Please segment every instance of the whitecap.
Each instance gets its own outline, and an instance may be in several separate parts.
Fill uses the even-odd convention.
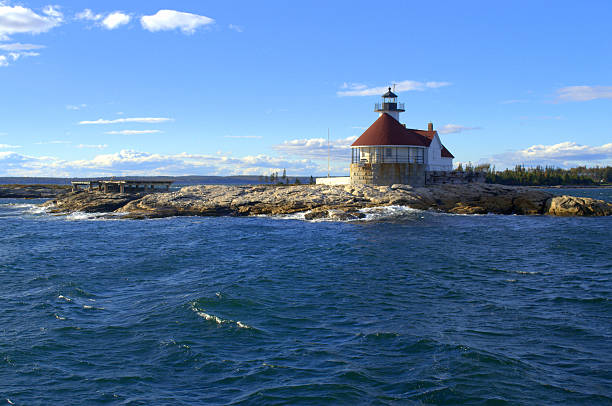
[[[58,299],[62,299],[68,302],[70,302],[73,300],[69,298],[62,295],[60,295],[59,294]]]
[[[366,218],[358,219],[360,221],[367,221],[389,219],[398,218],[408,216],[419,216],[420,218],[424,217],[421,215],[424,211],[406,206],[394,205],[387,206],[364,208],[359,210],[359,212],[365,214]]]
[[[78,211],[69,214],[64,217],[70,221],[96,220],[97,221],[114,220],[121,219],[125,214],[123,213],[105,212],[87,213]]]
[[[234,325],[239,328],[251,329],[251,327],[241,322],[227,319],[223,319],[217,316],[209,314],[197,308],[192,304],[190,309],[195,312],[199,316],[203,318],[208,321],[213,322],[218,325]]]

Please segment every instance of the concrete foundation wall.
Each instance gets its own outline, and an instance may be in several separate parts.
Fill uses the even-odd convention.
[[[391,185],[396,184],[407,184],[415,186],[421,186],[425,184],[425,164],[401,163],[390,163],[368,164],[353,163],[350,168],[350,176],[351,184]]]
[[[350,177],[325,177],[321,178],[316,178],[316,184],[333,185],[347,185],[351,183],[350,181]]]

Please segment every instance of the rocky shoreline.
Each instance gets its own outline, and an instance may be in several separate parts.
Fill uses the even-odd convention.
[[[62,194],[44,203],[53,213],[92,212],[108,212],[123,213],[125,217],[137,219],[179,216],[232,216],[275,215],[305,212],[305,219],[328,218],[341,220],[362,218],[363,214],[357,210],[364,208],[397,205],[423,210],[430,210],[460,214],[483,214],[487,213],[531,215],[580,216],[612,216],[612,203],[594,199],[569,196],[557,196],[545,191],[527,188],[488,184],[449,185],[413,188],[407,185],[380,186],[358,185],[335,186],[321,185],[273,186],[260,185],[254,186],[203,185],[184,187],[177,192],[146,194],[110,194],[82,191]]]
[[[53,198],[71,191],[71,187],[66,185],[42,185],[38,184],[30,185],[24,185],[13,184],[9,185],[0,185],[0,198],[24,198],[28,199],[43,198]]]

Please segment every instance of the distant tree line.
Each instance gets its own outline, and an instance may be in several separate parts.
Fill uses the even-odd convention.
[[[581,166],[569,169],[564,169],[548,166],[525,167],[524,165],[516,165],[514,169],[506,169],[502,171],[496,171],[494,166],[488,164],[484,164],[473,166],[470,162],[464,166],[461,163],[456,170],[466,172],[486,172],[486,182],[507,185],[544,186],[565,185],[587,185],[612,184],[612,166],[587,168],[586,166]]]
[[[295,177],[292,182],[286,173],[286,169],[283,169],[282,175],[280,177],[277,171],[269,175],[260,175],[259,177],[260,183],[264,184],[281,185],[286,185],[293,184],[298,185],[303,184],[298,177]],[[315,184],[314,178],[310,175],[309,184]]]

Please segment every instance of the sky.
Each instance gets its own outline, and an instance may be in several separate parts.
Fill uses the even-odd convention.
[[[288,176],[327,175],[328,129],[330,134],[331,172],[335,175],[348,175],[350,145],[378,116],[373,107],[387,87],[393,85],[406,110],[399,119],[410,128],[425,129],[430,120],[457,163],[492,163],[498,170],[518,164],[564,167],[612,165],[612,3],[608,1],[399,1],[386,3],[367,1],[134,1],[0,0],[0,176],[221,175],[268,174],[286,169]]]

